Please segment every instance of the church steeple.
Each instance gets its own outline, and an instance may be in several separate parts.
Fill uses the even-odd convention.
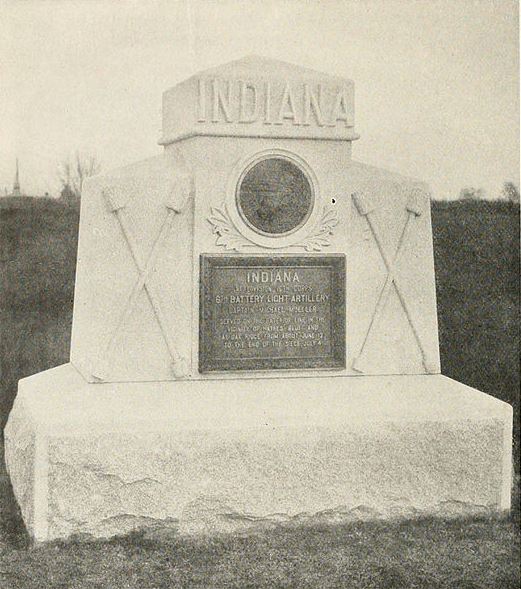
[[[13,186],[13,190],[12,195],[15,196],[19,196],[21,195],[19,178],[19,169],[18,158],[16,158],[16,169],[15,178]]]

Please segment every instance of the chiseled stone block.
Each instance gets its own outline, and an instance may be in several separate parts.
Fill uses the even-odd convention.
[[[143,527],[169,527],[181,533],[211,533],[317,521],[335,522],[366,518],[499,512],[510,508],[512,408],[507,404],[441,375],[425,375],[317,378],[278,378],[267,382],[258,380],[88,384],[70,364],[21,380],[20,389],[6,432],[6,453],[9,472],[29,533],[39,541],[81,533],[104,537]]]

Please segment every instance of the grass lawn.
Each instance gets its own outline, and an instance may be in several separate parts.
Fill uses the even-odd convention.
[[[343,587],[351,589],[389,588],[464,589],[487,587],[498,589],[517,588],[519,583],[516,555],[519,550],[519,538],[513,522],[474,519],[448,521],[420,520],[412,524],[408,522],[366,522],[340,526],[281,528],[252,535],[193,540],[170,538],[153,539],[137,534],[104,542],[50,543],[28,550],[8,550],[0,560],[0,586],[13,589],[44,588],[83,589],[106,588],[167,589],[193,587],[221,587],[232,588],[263,587],[271,589],[281,587],[308,588]]]
[[[438,588],[506,588],[519,586],[519,509],[508,518],[482,518],[373,522],[307,527],[279,527],[255,534],[207,539],[180,539],[162,532],[137,533],[108,541],[78,542],[53,542],[30,548],[3,465],[0,459],[0,589],[95,588],[257,587]],[[515,450],[517,470],[519,445],[519,208],[502,203],[469,202],[465,203],[432,203],[442,366],[445,374],[515,405]],[[4,427],[16,390],[16,383],[20,378],[68,361],[78,218],[78,211],[41,199],[28,208],[0,208],[0,296],[1,352],[0,424]]]

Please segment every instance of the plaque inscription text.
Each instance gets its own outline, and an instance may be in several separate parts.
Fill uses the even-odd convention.
[[[323,368],[345,368],[345,259],[343,255],[316,256],[227,256],[202,254],[201,259],[200,298],[200,337],[199,366],[200,372],[240,370],[261,370]]]

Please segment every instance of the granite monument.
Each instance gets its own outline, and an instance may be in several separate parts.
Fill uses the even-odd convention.
[[[212,533],[284,523],[509,510],[510,505],[512,410],[508,404],[440,375],[429,189],[424,183],[352,160],[354,125],[354,82],[269,59],[250,57],[199,73],[163,93],[162,155],[86,180],[82,201],[70,363],[22,380],[6,431],[6,461],[26,526],[37,541],[84,533],[105,537],[140,527],[168,526],[182,533]]]

